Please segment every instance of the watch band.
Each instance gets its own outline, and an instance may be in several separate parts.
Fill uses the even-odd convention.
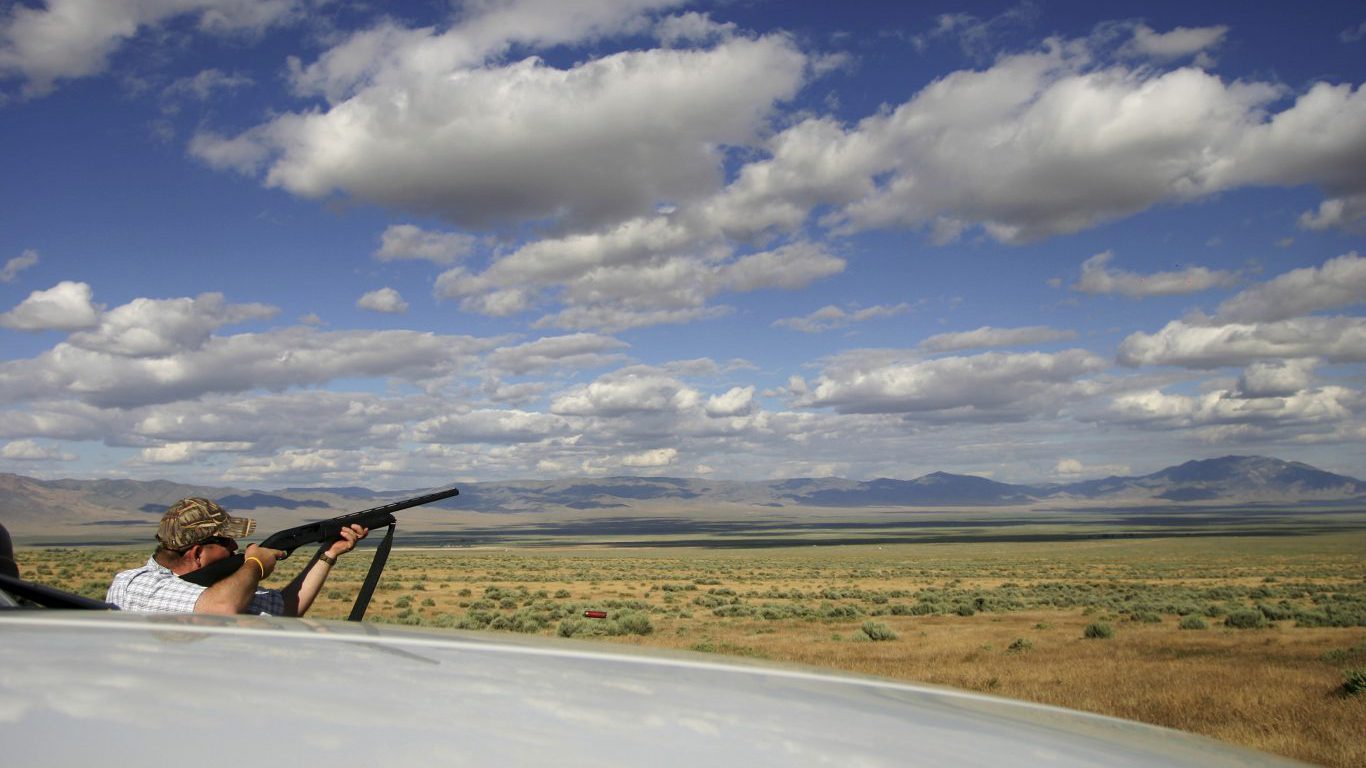
[[[326,563],[330,566],[335,566],[337,563],[337,558],[334,557],[325,552],[319,556],[319,560],[320,560]]]

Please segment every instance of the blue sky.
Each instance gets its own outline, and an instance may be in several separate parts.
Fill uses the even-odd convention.
[[[1146,473],[1189,459],[1238,453],[1272,455],[1366,478],[1366,257],[1366,16],[1359,3],[853,3],[492,0],[375,3],[316,0],[54,0],[6,3],[0,15],[0,471],[40,477],[136,477],[267,487],[352,484],[401,489],[457,481],[643,474],[745,479],[809,476],[912,478],[938,469],[1024,483]]]

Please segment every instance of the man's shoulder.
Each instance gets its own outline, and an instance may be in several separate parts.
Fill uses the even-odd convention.
[[[130,579],[144,573],[160,575],[165,574],[172,574],[169,570],[155,561],[154,557],[150,557],[143,565],[133,568],[126,569],[115,574],[114,579],[116,581]]]

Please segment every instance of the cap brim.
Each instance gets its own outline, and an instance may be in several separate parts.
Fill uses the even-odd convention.
[[[249,518],[243,518],[228,516],[227,520],[219,527],[218,531],[219,535],[234,539],[241,539],[250,535],[255,530],[256,524],[256,520]]]

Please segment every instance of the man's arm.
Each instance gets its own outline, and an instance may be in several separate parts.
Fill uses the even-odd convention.
[[[302,617],[311,606],[326,580],[332,566],[322,559],[318,559],[282,590],[285,603],[285,615]],[[368,529],[362,526],[354,524],[340,531],[342,538],[331,544],[325,554],[334,560],[353,549],[358,541],[366,537]]]
[[[231,615],[244,613],[251,601],[259,582],[273,571],[277,559],[284,553],[250,544],[244,552],[246,558],[240,568],[229,576],[206,588],[195,603],[194,612],[210,614]]]

